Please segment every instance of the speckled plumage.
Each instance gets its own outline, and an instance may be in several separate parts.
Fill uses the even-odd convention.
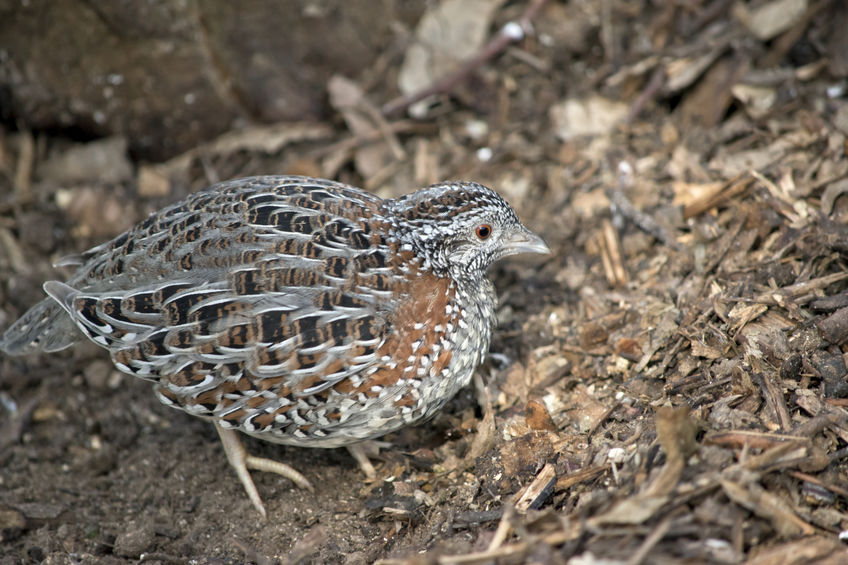
[[[224,429],[235,429],[277,443],[333,448],[380,436],[432,415],[467,382],[486,354],[495,320],[495,292],[484,271],[494,260],[516,252],[546,252],[543,242],[521,225],[509,205],[493,191],[475,183],[443,183],[391,201],[336,182],[300,177],[253,177],[219,184],[154,214],[128,232],[75,258],[78,270],[67,283],[47,282],[44,289],[51,297],[32,308],[1,337],[0,348],[11,354],[59,350],[84,335],[109,350],[119,370],[154,382],[161,402],[211,420]],[[83,333],[68,331],[71,318]],[[491,231],[481,238],[477,227],[486,226]]]

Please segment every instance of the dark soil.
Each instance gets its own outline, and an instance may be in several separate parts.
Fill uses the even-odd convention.
[[[148,384],[117,373],[103,350],[88,342],[54,355],[0,358],[0,564],[27,563],[523,563],[848,563],[840,535],[848,530],[848,273],[848,184],[848,49],[841,48],[846,10],[839,2],[813,2],[770,32],[760,2],[636,2],[550,2],[536,19],[536,33],[461,77],[450,94],[438,94],[425,118],[375,118],[377,108],[398,94],[394,85],[405,51],[396,43],[350,83],[364,91],[355,115],[331,95],[327,121],[258,124],[214,140],[196,140],[196,149],[163,163],[141,163],[127,157],[128,140],[118,135],[84,143],[10,124],[0,134],[0,327],[5,328],[42,297],[41,282],[68,275],[50,264],[115,236],[156,209],[220,179],[286,173],[330,176],[390,197],[444,178],[468,178],[498,189],[554,251],[550,257],[511,257],[490,271],[500,294],[500,327],[478,379],[428,424],[393,434],[375,462],[380,477],[369,483],[346,451],[287,448],[244,438],[249,453],[290,463],[318,487],[313,495],[272,474],[252,472],[269,515],[262,522],[227,462],[212,425],[157,403]],[[487,37],[521,15],[527,5],[518,1],[494,9]]]

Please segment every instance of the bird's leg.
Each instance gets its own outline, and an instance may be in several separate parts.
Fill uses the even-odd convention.
[[[258,492],[248,470],[251,469],[279,474],[291,480],[298,486],[314,493],[313,487],[303,475],[291,467],[283,463],[269,459],[252,456],[247,454],[242,444],[237,431],[223,428],[217,424],[215,424],[229,462],[235,470],[251,501],[264,519],[267,515]]]
[[[373,452],[374,446],[368,445],[374,442],[365,442],[363,443],[358,443],[346,446],[349,452],[358,463],[361,469],[368,479],[375,479],[377,475],[376,471],[366,452],[366,447],[371,447]],[[375,447],[378,451],[379,446]]]

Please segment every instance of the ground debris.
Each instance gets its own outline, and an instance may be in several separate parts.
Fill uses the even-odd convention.
[[[543,262],[505,261],[492,270],[501,302],[490,358],[476,380],[427,425],[400,431],[374,460],[379,476],[368,482],[344,452],[295,449],[252,441],[249,451],[290,462],[322,488],[308,494],[270,476],[255,477],[272,519],[258,522],[205,423],[160,406],[145,382],[112,378],[98,349],[82,346],[49,358],[0,358],[0,538],[18,560],[65,562],[71,554],[105,562],[492,563],[840,563],[848,561],[848,445],[848,63],[844,3],[824,0],[648,2],[529,2],[425,2],[429,20],[441,14],[449,20],[396,31],[398,39],[368,70],[335,74],[314,99],[327,99],[326,120],[252,125],[233,130],[162,163],[137,162],[126,150],[138,141],[113,136],[92,142],[44,132],[0,131],[0,324],[3,328],[42,296],[41,283],[64,275],[51,267],[57,259],[103,242],[162,205],[215,180],[255,174],[326,174],[391,197],[436,180],[466,178],[490,185],[508,197],[525,223],[544,237],[554,253]],[[421,119],[398,119],[385,108],[397,94],[402,56],[416,80],[403,87],[399,112],[416,92],[430,92]],[[438,64],[412,67],[416,51],[438,31],[455,34],[469,18],[475,26],[460,48],[436,41]],[[498,41],[518,21],[525,35]]]

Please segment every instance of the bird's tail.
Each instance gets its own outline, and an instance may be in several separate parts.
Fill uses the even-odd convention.
[[[22,355],[40,352],[54,352],[68,347],[79,340],[82,336],[65,310],[53,298],[46,298],[28,310],[23,316],[10,326],[0,338],[0,350],[10,355]]]

